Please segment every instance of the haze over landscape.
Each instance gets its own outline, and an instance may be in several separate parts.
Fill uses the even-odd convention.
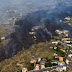
[[[71,38],[72,38],[72,0],[0,0],[0,38],[5,37],[5,40],[2,40],[0,44],[0,62],[4,61],[6,59],[14,57],[19,53],[17,52],[24,51],[23,49],[27,50],[31,49],[31,46],[35,44],[43,43],[47,43],[52,41],[53,40],[55,41],[54,37],[59,37],[59,36],[63,38],[65,36],[61,36],[61,35],[56,33],[56,30],[66,31],[67,32],[68,30],[68,37]],[[65,21],[68,19],[70,21]],[[69,18],[66,18],[67,17]]]
[[[39,10],[47,10],[48,9],[49,10],[48,13],[54,12],[59,10],[61,12],[61,11],[65,11],[64,9],[66,9],[68,7],[72,6],[71,2],[72,3],[72,1],[71,0],[38,0],[37,2],[36,0],[12,0],[12,1],[11,0],[2,0],[0,1],[0,17],[1,18],[0,21],[2,21],[3,22],[4,21],[6,23],[5,21],[7,21],[10,18],[10,16],[12,17],[19,16],[19,15],[23,15],[26,16],[28,13],[31,13]],[[10,15],[10,12],[12,12],[13,15]],[[68,11],[68,10],[67,10]],[[3,21],[2,20],[3,20]]]

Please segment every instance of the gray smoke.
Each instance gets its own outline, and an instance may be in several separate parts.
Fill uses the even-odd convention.
[[[11,57],[13,56],[24,47],[27,49],[28,48],[34,43],[32,40],[32,36],[29,35],[29,31],[31,31],[31,29],[35,26],[39,26],[39,28],[36,32],[37,38],[38,36],[38,41],[36,42],[41,42],[42,40],[46,42],[51,38],[53,37],[55,29],[59,29],[61,26],[61,30],[62,28],[64,29],[68,29],[69,26],[64,24],[65,23],[60,23],[60,19],[61,20],[65,19],[63,18],[67,16],[72,16],[72,0],[0,0],[0,28],[1,26],[6,27],[6,35],[4,34],[6,37],[6,39],[10,39],[9,43],[8,43],[1,48],[0,49],[3,54],[2,56],[6,54],[6,57]]]
[[[0,0],[0,24],[7,24],[11,22],[12,21],[8,19],[12,18],[13,21],[13,18],[18,17],[24,15],[25,16],[29,13],[30,13],[40,10],[47,10],[48,9],[49,10],[48,13],[55,12],[58,10],[59,12],[64,11],[65,11],[65,8],[69,6],[72,6],[72,0],[37,0],[39,1],[35,0]]]

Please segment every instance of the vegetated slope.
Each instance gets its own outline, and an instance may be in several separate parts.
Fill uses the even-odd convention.
[[[56,35],[55,30],[58,29],[67,29],[71,28],[66,24],[59,21],[62,20],[67,16],[72,16],[72,10],[70,2],[68,6],[67,5],[64,0],[64,2],[60,1],[62,0],[57,1],[55,0],[56,2],[55,6],[54,4],[53,3],[54,1],[52,0],[49,2],[53,4],[53,5],[45,6],[50,8],[48,9],[41,9],[35,12],[31,13],[30,13],[26,16],[22,17],[24,18],[18,21],[17,20],[14,26],[15,31],[12,33],[9,34],[11,35],[6,36],[6,40],[7,39],[11,40],[7,43],[9,44],[3,45],[5,46],[0,47],[1,53],[3,53],[6,57],[5,56],[2,60],[1,58],[0,61],[4,60],[4,58],[9,58],[17,54],[18,51],[22,50],[22,46],[23,47],[26,49],[28,49],[33,43],[34,45],[34,40],[33,42],[32,37],[33,36],[29,35],[30,30],[31,32],[32,27],[36,26],[40,26],[41,28],[42,29],[38,29],[36,32],[37,36],[37,41],[36,43],[47,41],[49,41],[51,39],[51,35],[54,35],[52,36]],[[10,30],[10,26],[8,25],[9,30]],[[3,50],[5,52],[2,52],[2,48]],[[45,2],[47,1],[48,2],[47,0]]]
[[[44,58],[47,57],[50,59],[52,59],[53,55],[54,54],[50,51],[49,47],[52,45],[49,43],[38,43],[40,44],[35,44],[32,46],[27,50],[24,49],[24,47],[22,51],[21,51],[15,56],[11,58],[7,59],[6,58],[4,62],[3,60],[0,64],[0,69],[1,71],[0,72],[17,72],[18,69],[16,65],[18,63],[23,63],[25,67],[26,65],[26,67],[29,66],[29,61],[31,60],[31,56],[40,57]]]

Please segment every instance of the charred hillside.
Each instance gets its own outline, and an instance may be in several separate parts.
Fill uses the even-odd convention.
[[[65,29],[68,30],[70,30],[68,29],[72,27],[68,26],[68,24],[61,22],[59,21],[62,20],[67,16],[71,16],[72,15],[71,13],[71,9],[70,12],[59,12],[61,13],[57,12],[49,13],[48,14],[49,10],[39,10],[41,11],[37,11],[33,13],[28,14],[28,15],[21,18],[22,19],[17,19],[14,26],[15,32],[12,33],[6,37],[8,41],[8,39],[10,39],[6,45],[2,46],[1,47],[0,49],[4,49],[2,50],[1,51],[2,54],[0,56],[1,57],[0,61],[6,59],[4,58],[8,58],[12,57],[17,54],[17,52],[22,50],[22,48],[28,49],[31,45],[36,43],[43,42],[47,42],[53,38],[53,36],[56,36],[57,34],[55,32],[56,29],[65,30]],[[29,33],[32,32],[33,32],[33,34]]]

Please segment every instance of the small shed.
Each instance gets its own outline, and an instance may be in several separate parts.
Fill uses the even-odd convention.
[[[5,40],[5,37],[1,37],[1,40]]]

